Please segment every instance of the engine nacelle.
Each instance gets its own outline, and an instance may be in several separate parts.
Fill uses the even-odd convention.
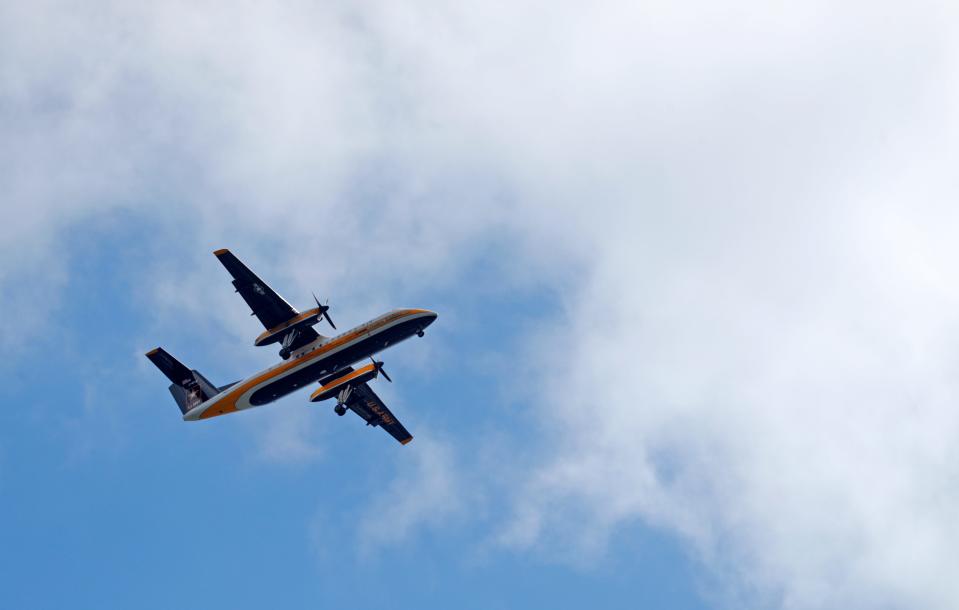
[[[323,384],[320,388],[313,392],[310,398],[310,402],[317,402],[336,397],[340,391],[349,386],[356,386],[371,380],[377,376],[378,372],[376,365],[372,363],[361,368],[344,373],[331,379],[327,378],[323,380]]]
[[[273,328],[266,330],[257,337],[253,343],[257,346],[261,346],[273,343],[281,342],[286,334],[296,329],[312,326],[318,323],[319,319],[322,313],[318,307],[303,312],[287,321]]]

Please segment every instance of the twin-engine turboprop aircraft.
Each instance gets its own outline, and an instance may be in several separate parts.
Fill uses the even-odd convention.
[[[220,387],[215,386],[196,370],[189,369],[160,347],[145,354],[172,382],[169,388],[186,421],[205,419],[267,404],[298,389],[318,381],[320,385],[310,396],[312,402],[336,398],[335,412],[341,416],[351,409],[369,425],[381,427],[403,445],[413,438],[367,383],[380,375],[392,381],[383,369],[383,363],[374,359],[374,354],[414,335],[422,337],[425,328],[435,321],[437,313],[422,309],[396,309],[334,337],[321,336],[312,328],[323,318],[335,329],[326,305],[321,305],[314,295],[317,306],[301,313],[296,310],[225,248],[213,252],[234,279],[232,283],[266,329],[253,343],[258,346],[278,343],[283,361],[244,380]],[[371,363],[354,369],[351,365],[370,359]]]

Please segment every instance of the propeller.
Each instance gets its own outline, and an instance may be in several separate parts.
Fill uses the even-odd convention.
[[[381,361],[376,361],[373,357],[369,357],[373,363],[375,370],[378,374],[382,374],[388,382],[392,383],[392,380],[383,368],[384,363]]]
[[[312,293],[315,301],[319,310],[319,313],[323,316],[333,329],[337,329],[327,312],[330,308],[327,299],[327,304],[320,304],[315,294],[316,293]]]

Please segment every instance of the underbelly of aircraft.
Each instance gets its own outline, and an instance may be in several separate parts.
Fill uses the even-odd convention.
[[[310,365],[281,376],[255,391],[249,398],[249,404],[254,407],[267,404],[306,386],[316,382],[325,375],[355,363],[414,335],[422,325],[422,320],[414,318],[368,336],[333,354],[319,358]]]

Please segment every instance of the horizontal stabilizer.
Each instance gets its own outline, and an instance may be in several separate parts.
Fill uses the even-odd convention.
[[[226,390],[234,386],[240,382],[236,381],[225,385],[218,388],[218,393]]]
[[[181,385],[187,383],[193,379],[192,371],[185,366],[162,348],[159,347],[145,354],[162,373],[174,384]]]

